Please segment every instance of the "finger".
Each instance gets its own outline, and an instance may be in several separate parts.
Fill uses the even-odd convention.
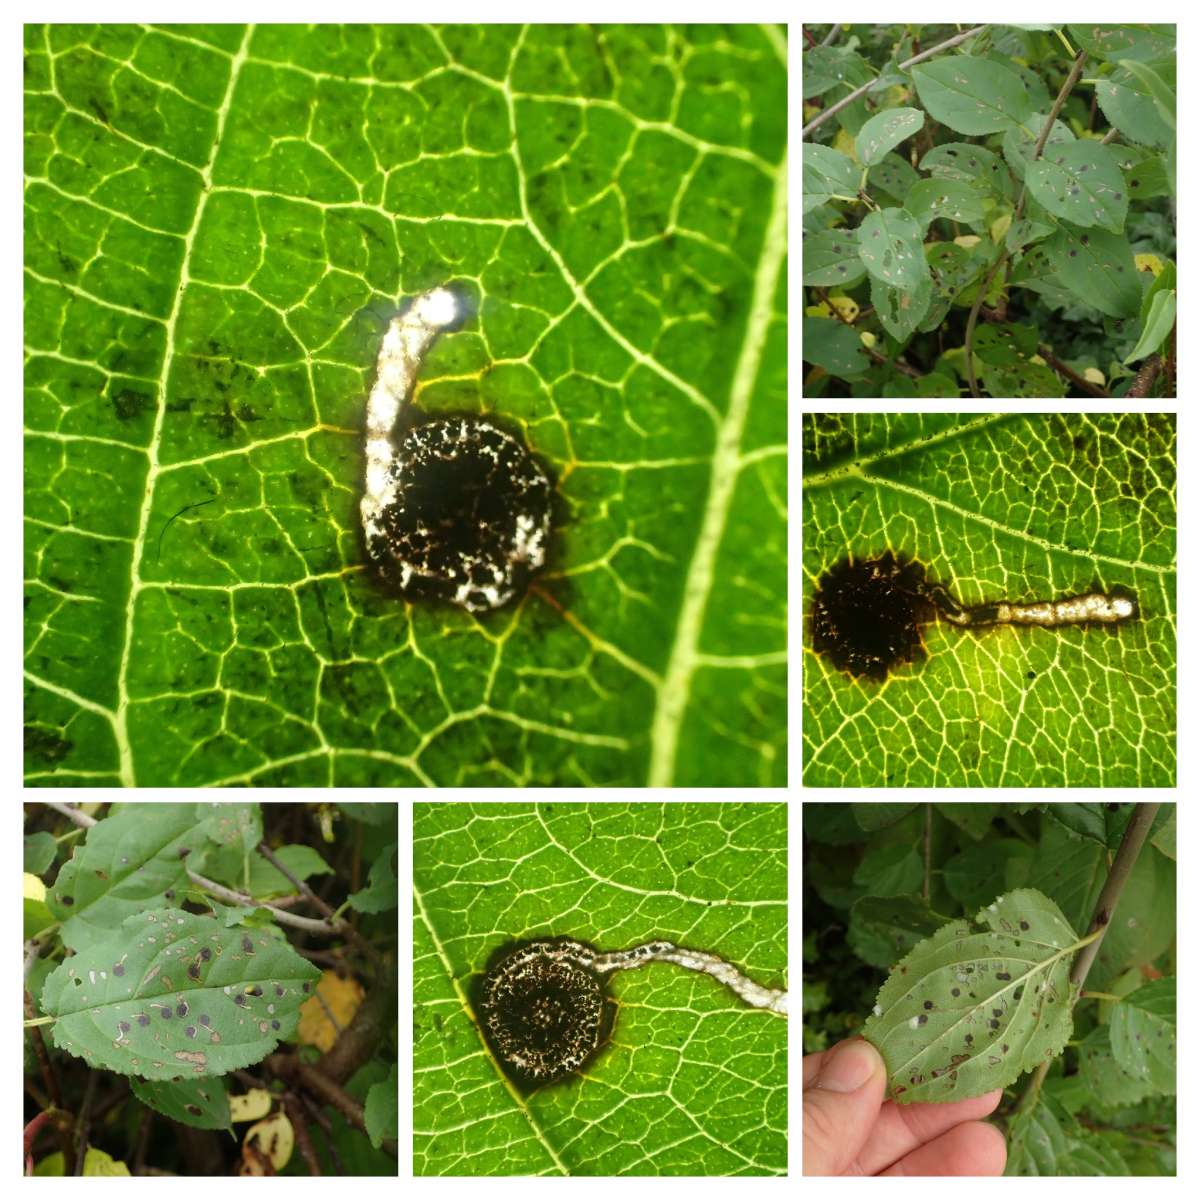
[[[1005,1169],[1007,1150],[1004,1135],[995,1127],[983,1122],[974,1122],[960,1125],[913,1151],[880,1174],[892,1176],[1000,1176]]]
[[[803,1072],[802,1077],[802,1085],[805,1090],[814,1083],[820,1071],[821,1065],[830,1052],[826,1051],[811,1054],[804,1057],[802,1063]]]
[[[882,1058],[874,1047],[860,1039],[850,1039],[823,1055],[817,1072],[803,1094],[804,1174],[809,1175],[840,1175],[857,1159],[878,1118],[886,1083],[886,1072]]]
[[[891,1101],[884,1105],[870,1141],[864,1146],[859,1159],[854,1165],[854,1174],[875,1175],[915,1150],[964,1122],[977,1121],[991,1113],[997,1106],[1003,1094],[999,1089],[981,1096],[951,1103],[898,1105]]]

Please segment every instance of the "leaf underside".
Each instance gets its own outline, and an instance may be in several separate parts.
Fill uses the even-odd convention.
[[[273,933],[259,929],[227,928],[213,918],[167,907],[129,917],[118,930],[64,961],[48,978],[41,997],[44,1012],[57,1018],[51,1032],[55,1045],[95,1066],[159,1081],[222,1074],[258,1062],[295,1031],[299,1012],[320,972]]]
[[[1060,1052],[1071,1033],[1072,988],[1069,982],[1070,949],[1078,943],[1074,931],[1054,902],[1038,891],[1020,888],[980,910],[975,922],[989,927],[981,933],[960,919],[944,926],[895,965],[879,993],[874,1013],[866,1022],[863,1035],[880,1050],[887,1064],[890,1096],[899,1103],[954,1101],[977,1096],[1012,1083],[1019,1075]]]

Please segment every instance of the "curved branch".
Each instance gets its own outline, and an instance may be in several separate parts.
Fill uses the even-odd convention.
[[[821,125],[866,93],[879,81],[877,76],[821,112],[807,125],[803,127],[801,134],[802,141]],[[966,40],[985,29],[987,25],[978,25],[941,43],[929,50],[914,56],[899,65],[898,70],[904,71]]]

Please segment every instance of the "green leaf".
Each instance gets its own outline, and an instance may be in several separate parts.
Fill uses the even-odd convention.
[[[1144,200],[1172,194],[1163,157],[1157,153],[1144,151],[1126,146],[1119,150],[1120,165],[1124,173],[1128,193],[1132,199]]]
[[[969,143],[955,142],[936,146],[925,155],[920,164],[921,169],[929,172],[933,177],[964,183],[978,190],[989,191],[1002,198],[1010,198],[1012,193],[1010,176],[1000,156],[983,147]]]
[[[1061,1161],[1067,1156],[1069,1145],[1068,1140],[1062,1129],[1058,1114],[1060,1110],[1043,1093],[1036,1102],[1025,1108],[1019,1108],[1012,1117],[1009,1127],[1009,1146],[1005,1172],[1006,1176],[1059,1176]]]
[[[618,1006],[612,1040],[577,1081],[544,1087],[522,1098],[511,1091],[481,1042],[474,1015],[465,1003],[492,953],[514,936],[582,936],[604,950],[621,949],[658,935],[719,954],[755,979],[783,986],[787,977],[787,804],[663,802],[603,805],[490,801],[478,804],[413,803],[413,1173],[418,1176],[470,1173],[483,1161],[509,1175],[582,1174],[634,1175],[650,1165],[656,1175],[783,1175],[788,1169],[788,1021],[748,1008],[711,978],[664,963],[617,973],[610,986]],[[725,1088],[718,1084],[735,1062],[755,1064]],[[587,1096],[605,1097],[598,1106],[580,1102]]]
[[[384,1139],[398,1139],[398,1068],[393,1063],[387,1080],[373,1085],[369,1089],[364,1107],[364,1122],[372,1145],[378,1150]]]
[[[129,916],[180,898],[189,885],[184,858],[209,844],[215,817],[220,817],[220,804],[128,804],[113,807],[104,819],[88,829],[83,841],[76,845],[72,858],[62,866],[46,900],[55,917],[63,922],[61,934],[64,945],[76,950],[107,934]]]
[[[1093,54],[1115,61],[1125,58],[1147,61],[1174,54],[1176,43],[1175,25],[1167,24],[1110,24],[1106,25],[1086,24],[1073,24],[1068,26],[1077,43]]]
[[[1142,985],[1115,1006],[1110,1024],[1110,1034],[1113,1057],[1124,1072],[1141,1080],[1156,1093],[1173,1095],[1176,1091],[1176,980],[1171,976]]]
[[[225,928],[215,920],[169,907],[133,915],[106,936],[98,934],[50,975],[41,994],[44,1012],[57,1018],[52,1028],[53,1044],[97,1067],[157,1080],[223,1074],[259,1061],[294,1032],[300,1008],[320,972],[295,952],[287,942],[269,932]]]
[[[994,821],[998,814],[998,806],[986,803],[960,803],[944,802],[937,805],[938,812],[974,840],[979,841],[991,832]],[[1021,326],[1012,326],[1013,331],[1019,331]]]
[[[919,889],[923,878],[923,865],[921,857],[911,845],[904,843],[877,845],[868,849],[854,875],[854,883],[871,895],[879,897],[901,896]]]
[[[945,919],[933,914],[926,902],[919,895],[887,897],[863,896],[852,905],[847,940],[854,953],[873,966],[885,969],[925,938],[935,933]]]
[[[856,331],[835,319],[805,317],[803,321],[803,335],[802,352],[804,360],[821,367],[831,374],[844,378],[851,379],[862,375],[871,364]]]
[[[946,861],[942,870],[943,880],[949,893],[967,910],[975,910],[987,903],[1000,883],[1006,888],[1015,888],[1025,882],[1033,857],[1033,848],[1014,838],[991,837],[976,845],[971,845]]]
[[[863,1035],[879,1049],[887,1064],[890,1097],[902,1104],[966,1099],[1013,1083],[1020,1075],[1059,1053],[1071,1034],[1074,991],[1069,981],[1070,959],[1079,941],[1064,916],[1048,897],[1025,888],[1004,895],[978,913],[975,923],[987,925],[989,932],[974,932],[969,923],[955,920],[915,947],[888,975]]]
[[[350,894],[346,899],[357,912],[377,913],[396,908],[398,904],[398,893],[396,871],[397,843],[382,846],[376,855],[371,867],[368,887]]]
[[[1019,181],[1024,179],[1027,167],[1032,158],[1038,139],[1045,124],[1046,115],[1037,113],[1020,125],[1009,129],[1005,134],[1002,141],[1003,154]],[[1050,154],[1052,147],[1073,144],[1076,140],[1073,133],[1059,120],[1054,121],[1043,154]]]
[[[963,182],[949,179],[931,179],[919,181],[908,193],[904,206],[918,221],[925,230],[932,220],[942,217],[971,224],[982,221],[984,216],[981,194],[979,190]]]
[[[1128,205],[1125,182],[1115,154],[1110,148],[1091,141],[1080,141],[1072,144],[1048,149],[1046,155],[1028,166],[1026,172],[1026,184],[1034,196],[1052,213],[1079,226],[1099,225],[1117,234],[1123,232]]]
[[[1036,398],[1059,397],[1065,395],[1065,384],[1053,370],[1041,364],[1027,361],[1018,361],[1000,365],[985,364],[981,371],[984,387],[988,394],[994,397],[1025,397]]]
[[[1109,1108],[1138,1103],[1153,1092],[1146,1080],[1128,1071],[1117,1062],[1112,1050],[1109,1028],[1099,1027],[1090,1032],[1081,1042],[1079,1048],[1080,1071],[1089,1090],[1092,1104]]]
[[[803,164],[803,212],[807,213],[831,200],[836,196],[853,197],[857,192],[861,173],[853,161],[848,156],[828,147],[813,143],[804,143],[802,148]]]
[[[131,1088],[137,1098],[152,1109],[182,1124],[202,1129],[223,1129],[233,1131],[225,1082],[219,1077],[174,1081],[141,1079],[135,1076],[129,1080]]]
[[[1176,860],[1176,815],[1174,806],[1171,806],[1168,818],[1151,838],[1152,844],[1167,857],[1172,860]]]
[[[213,21],[181,29],[111,23],[25,26],[24,280],[25,770],[31,786],[394,788],[398,787],[783,786],[786,750],[787,32],[780,26],[585,25],[227,24]],[[555,482],[551,566],[511,608],[479,616],[391,595],[367,570],[361,535],[364,408],[386,322],[419,292],[446,283],[462,298],[464,320],[435,343],[420,372],[416,404],[428,416],[489,413],[530,446]]]
[[[40,875],[50,867],[54,861],[57,853],[57,843],[54,836],[47,832],[42,831],[24,836],[23,849],[24,871],[31,874]]]
[[[931,278],[927,273],[915,288],[893,287],[883,283],[876,277],[871,277],[871,301],[881,323],[890,336],[900,343],[905,342],[919,326],[928,312],[933,293]]]
[[[251,859],[249,885],[249,893],[257,898],[296,894],[298,890],[279,870],[260,854],[255,853]],[[276,858],[299,880],[304,881],[315,875],[332,873],[332,869],[310,845],[285,845],[272,851]]]
[[[1176,128],[1176,94],[1155,70],[1145,64],[1131,60],[1122,60],[1120,65],[1138,79],[1157,106],[1159,115],[1173,133]]]
[[[1154,100],[1131,87],[1111,80],[1098,80],[1095,86],[1097,101],[1107,120],[1125,137],[1141,145],[1164,147],[1174,143],[1174,133],[1164,121]]]
[[[997,62],[963,55],[951,55],[914,67],[911,72],[921,100],[933,118],[959,133],[973,135],[1004,131],[1027,119],[1032,114],[1032,105],[1025,85],[1016,71]]]
[[[902,202],[909,189],[919,180],[919,176],[909,163],[897,154],[893,153],[886,156],[881,162],[869,168],[868,179],[870,187],[888,192],[898,203]]]
[[[807,236],[803,242],[803,283],[807,285],[828,286],[841,285],[850,286],[865,277],[866,269],[858,254],[858,237],[854,230],[835,229]]]
[[[886,155],[903,141],[921,129],[926,115],[921,110],[901,107],[880,112],[865,123],[856,138],[855,145],[856,156],[861,165],[870,166],[882,163]]]
[[[1062,597],[1102,586],[1129,588],[1139,599],[1140,619],[1115,629],[960,629],[940,620],[924,627],[925,658],[902,667],[880,688],[837,671],[822,655],[807,654],[803,683],[805,785],[819,787],[994,787],[1171,786],[1176,774],[1176,603],[1175,418],[1143,415],[825,414],[805,417],[801,612],[809,613],[818,580],[842,557],[872,558],[887,549],[913,556],[963,604]],[[1066,692],[1093,698],[1086,706],[1063,707]],[[1136,738],[1103,735],[1105,730],[1132,730]],[[1083,511],[1095,514],[1090,526],[1080,525]]]
[[[1158,351],[1170,334],[1175,324],[1176,316],[1176,293],[1172,291],[1159,291],[1154,295],[1149,312],[1144,320],[1140,337],[1134,349],[1124,360],[1125,365],[1142,359]]]
[[[862,830],[871,832],[891,826],[909,814],[917,807],[916,803],[861,803],[853,805],[853,816]]]
[[[1138,313],[1141,301],[1141,290],[1132,251],[1124,235],[1094,228],[1086,230],[1061,222],[1058,232],[1044,244],[1058,280],[1082,302],[1110,316],[1127,317]]]
[[[901,208],[889,208],[868,214],[858,229],[859,253],[869,272],[882,282],[898,288],[915,290],[929,274],[922,243],[922,229],[910,213]]]

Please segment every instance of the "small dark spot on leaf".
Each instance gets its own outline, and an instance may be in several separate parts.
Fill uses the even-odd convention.
[[[130,1031],[131,1027],[130,1023],[122,1020],[119,1024],[119,1028],[122,1033],[127,1033]]]
[[[186,1111],[193,1116],[199,1117],[203,1115],[201,1108],[199,1106],[192,1104],[188,1104],[186,1107]]]
[[[1021,930],[1028,930],[1030,927],[1028,922],[1022,919],[1019,923]]]
[[[277,1020],[272,1020],[271,1025],[274,1030],[280,1030],[280,1022]]]
[[[302,991],[307,994],[310,990],[310,984],[306,981],[302,983]],[[906,973],[907,969],[906,967],[901,967],[901,973]]]
[[[242,946],[243,952],[250,954],[254,953],[253,943],[249,937],[242,937]]]
[[[172,1015],[171,1008],[168,1006],[162,1008],[161,1015],[163,1019],[170,1019]]]
[[[112,969],[114,976],[119,977],[123,976],[126,971],[122,963],[117,963],[113,965]]]
[[[198,1018],[199,1023],[204,1026],[207,1027],[211,1025],[211,1021],[209,1016],[205,1014],[201,1014]]]
[[[186,1016],[189,1010],[187,1002],[180,1002],[177,1006],[175,1014],[181,1018]]]
[[[1008,1044],[1002,1044],[1002,1052],[1007,1053],[1009,1049]]]
[[[187,973],[190,978],[194,980],[198,980],[200,975],[200,970],[198,964],[192,962],[187,969]]]
[[[255,997],[261,997],[263,994],[262,988],[256,985],[247,989],[247,995]]]
[[[192,1038],[196,1037],[196,1027],[188,1025],[185,1029],[185,1033],[187,1037]]]
[[[928,1017],[924,1014],[920,1014],[917,1018],[918,1025],[923,1025],[927,1023]]]
[[[203,947],[199,953],[199,956],[201,960],[206,962],[210,960],[212,956],[212,951],[207,947]]]
[[[137,1018],[139,1025],[144,1027],[150,1025],[150,1019],[148,1015],[143,1013],[144,1014],[138,1014]]]
[[[248,1002],[244,994],[239,994],[234,997],[234,1002],[240,1007],[247,1007]]]
[[[960,989],[956,988],[951,988],[951,995],[954,997],[958,997],[960,994]]]
[[[931,1010],[933,1007],[933,1001],[926,1000],[922,1006],[927,1010]]]
[[[999,1021],[993,1018],[989,1020],[989,1025],[993,1030],[998,1029]]]
[[[1077,251],[1073,249],[1069,252],[1069,257],[1076,257],[1077,255]]]
[[[73,906],[74,902],[73,897],[69,896],[60,896],[60,903],[64,906],[68,907]]]
[[[973,1042],[973,1035],[967,1034],[965,1037],[965,1041],[967,1045],[971,1045]]]
[[[1011,980],[1011,974],[1007,972],[998,972],[996,975],[996,979],[1004,981]]]
[[[279,984],[275,984],[274,987],[275,993],[277,997],[282,997],[284,994],[284,989]]]
[[[188,856],[191,852],[190,848],[186,847],[180,847],[177,852],[180,859],[184,858]]]

